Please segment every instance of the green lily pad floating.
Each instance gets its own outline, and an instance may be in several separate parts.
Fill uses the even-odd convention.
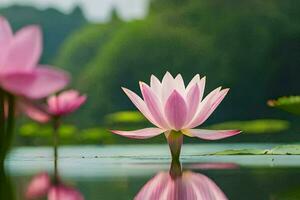
[[[242,133],[251,134],[255,134],[272,133],[276,133],[281,132],[286,130],[290,128],[290,124],[289,122],[284,120],[270,119],[258,119],[260,120],[242,121],[233,121],[221,123],[210,126],[209,125],[209,129],[214,129],[216,130],[221,129],[219,130],[226,129],[236,129],[241,130],[244,132]]]
[[[270,100],[268,101],[268,105],[272,107],[278,108],[293,114],[300,115],[300,96],[291,96],[289,97],[281,97],[276,100]]]
[[[296,144],[292,145],[283,145],[277,146],[271,149],[236,149],[226,150],[209,154],[207,155],[300,155],[300,144]]]
[[[276,147],[275,147],[268,152],[268,154],[277,155],[300,155],[300,145],[281,145]]]
[[[266,154],[267,150],[255,149],[239,149],[241,150],[236,149],[232,149],[230,150],[226,150],[210,154],[208,155],[261,155]]]

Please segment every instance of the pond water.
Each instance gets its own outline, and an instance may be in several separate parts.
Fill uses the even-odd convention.
[[[203,199],[221,199],[225,196],[229,199],[252,199],[268,199],[272,200],[293,199],[300,199],[300,156],[294,155],[272,155],[250,156],[242,155],[220,156],[203,156],[203,154],[210,153],[227,149],[256,148],[268,149],[278,144],[202,144],[200,145],[184,145],[181,156],[182,172],[180,176],[184,177],[194,177],[197,183],[187,183],[195,191],[200,191],[205,194]],[[112,199],[124,200],[133,199],[142,190],[150,193],[158,189],[163,194],[168,188],[158,188],[160,183],[167,183],[162,174],[168,176],[171,162],[167,145],[130,145],[126,146],[83,146],[63,147],[59,149],[58,172],[60,179],[64,184],[77,189],[87,200]],[[53,173],[53,162],[52,149],[47,147],[24,147],[13,150],[6,161],[6,174],[9,174],[10,180],[14,190],[15,199],[20,200],[25,199],[26,188],[33,177],[41,172]],[[222,193],[218,197],[212,198],[211,194]],[[182,190],[178,185],[175,189]],[[185,183],[190,181],[186,178]]]

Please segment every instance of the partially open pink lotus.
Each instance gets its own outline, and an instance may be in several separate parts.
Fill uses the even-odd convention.
[[[57,95],[53,95],[48,98],[47,100],[47,104],[43,106],[44,105],[40,106],[33,105],[29,103],[21,105],[22,108],[25,113],[32,119],[42,123],[48,122],[52,117],[59,117],[67,115],[73,112],[79,108],[86,100],[86,96],[84,95],[80,95],[79,91],[73,90],[69,90],[61,93]]]
[[[73,188],[66,186],[61,183],[57,183],[55,184],[51,182],[51,178],[48,174],[44,172],[37,175],[32,179],[27,188],[26,193],[26,199],[39,199],[45,196],[48,196],[48,200],[84,200],[84,198],[80,192]]]
[[[206,78],[204,76],[201,80],[198,74],[193,78],[186,87],[181,75],[179,73],[175,78],[167,71],[161,83],[153,74],[151,77],[150,86],[143,82],[140,82],[140,88],[142,93],[143,99],[133,92],[125,88],[123,90],[134,104],[152,124],[157,127],[154,127],[131,131],[123,131],[113,130],[112,132],[126,137],[140,139],[144,139],[153,137],[165,132],[167,138],[170,140],[175,139],[169,137],[171,132],[176,132],[179,139],[181,134],[191,137],[196,137],[207,140],[216,140],[232,136],[241,132],[238,130],[217,130],[195,129],[195,127],[202,125],[214,111],[229,91],[229,89],[221,89],[221,87],[214,90],[203,99]]]
[[[196,173],[189,171],[185,171],[181,175],[174,178],[167,172],[160,172],[147,183],[143,187],[136,196],[134,200],[197,200],[226,200],[227,198],[220,188],[210,179],[204,175]]]
[[[39,27],[32,25],[23,28],[14,34],[13,33],[9,24],[5,18],[0,16],[0,87],[4,90],[15,95],[22,96],[33,99],[37,99],[45,97],[65,87],[69,80],[69,76],[61,70],[51,68],[47,66],[39,65],[38,62],[42,52],[42,35]]]
[[[80,95],[78,91],[74,90],[69,90],[63,92],[58,95],[54,95],[48,98],[47,102],[48,106],[49,113],[55,116],[61,116],[69,114],[73,112],[79,108],[86,100],[86,96],[84,95]]]

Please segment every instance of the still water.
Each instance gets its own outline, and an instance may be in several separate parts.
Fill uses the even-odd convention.
[[[171,163],[167,145],[144,145],[110,146],[97,147],[93,146],[73,147],[63,147],[59,149],[58,170],[59,182],[66,188],[71,188],[76,197],[77,193],[86,200],[113,199],[123,200],[132,199],[156,199],[160,198],[183,199],[193,199],[197,198],[209,200],[214,199],[235,199],[239,200],[258,199],[282,200],[287,199],[300,199],[300,156],[285,155],[281,156],[272,155],[254,156],[203,156],[202,154],[215,152],[227,149],[256,148],[266,149],[277,145],[275,144],[262,145],[248,144],[202,144],[200,145],[184,145],[181,158],[181,163]],[[14,194],[11,198],[23,200],[28,193],[28,189],[32,179],[43,172],[53,179],[54,172],[52,150],[51,148],[24,148],[16,148],[6,161],[6,174],[9,178],[5,186],[10,182]],[[45,199],[49,192],[45,190],[40,199]],[[2,188],[1,192],[8,192],[11,190]]]

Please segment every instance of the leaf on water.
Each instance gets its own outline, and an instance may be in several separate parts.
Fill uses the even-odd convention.
[[[283,145],[277,146],[271,149],[263,149],[265,150],[259,149],[236,149],[226,150],[209,154],[207,155],[300,155],[300,144],[295,144],[293,145]]]
[[[226,122],[209,126],[209,129],[221,130],[226,129],[234,129],[241,130],[246,134],[253,134],[272,133],[276,133],[281,132],[286,130],[290,128],[290,124],[289,122],[284,120],[270,119],[258,119],[260,120],[242,121],[234,121]]]
[[[266,150],[256,149],[239,149],[241,150],[235,149],[231,149],[233,150],[226,150],[210,154],[208,155],[261,155],[266,154]]]
[[[300,145],[280,145],[275,147],[269,151],[269,154],[276,155],[300,155]]]
[[[272,107],[278,108],[293,114],[300,115],[300,96],[290,96],[288,97],[281,97],[276,100],[270,100],[268,101],[268,105]]]

